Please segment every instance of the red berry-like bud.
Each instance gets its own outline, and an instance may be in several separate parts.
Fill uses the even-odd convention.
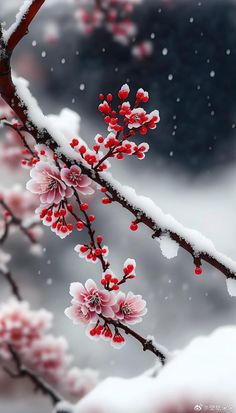
[[[73,229],[73,225],[71,224],[67,224],[67,227],[68,231],[72,231]]]
[[[106,280],[105,279],[101,279],[101,284],[104,286],[106,284]]]
[[[89,217],[88,217],[90,222],[91,222],[95,221],[96,217],[95,215],[89,215]]]
[[[45,153],[45,150],[41,150],[40,153],[40,155],[43,155],[41,156],[45,155],[46,151]]]
[[[119,282],[118,278],[114,278],[116,277],[112,278],[111,282],[115,284],[117,284]]]
[[[97,239],[97,243],[100,244],[102,243],[103,239],[104,238],[100,235],[98,235],[96,241]]]
[[[90,206],[86,203],[81,203],[80,208],[82,211],[87,211],[89,207]]]
[[[98,136],[98,141],[100,144],[103,143],[104,139],[101,135],[99,138]]]
[[[112,290],[117,291],[118,291],[120,287],[119,286],[115,284],[114,286],[113,284]]]
[[[104,198],[103,197],[102,202],[104,205],[109,204],[112,202],[111,199],[106,197],[107,198]]]
[[[72,204],[67,204],[67,207],[68,211],[72,212],[73,208]]]
[[[99,151],[100,147],[100,146],[101,145],[97,144],[93,146],[94,151],[97,152]]]
[[[110,102],[113,100],[113,97],[111,93],[107,95],[107,101]]]
[[[106,193],[107,191],[108,190],[104,187],[102,187],[101,190],[102,193]]]
[[[84,227],[84,223],[82,221],[78,221],[76,225],[76,226],[78,230],[82,230]]]
[[[78,146],[79,142],[79,140],[75,138],[73,140],[72,138],[71,146],[73,147]]]
[[[66,210],[65,209],[61,209],[60,212],[60,216],[64,217],[65,215],[66,217]]]
[[[79,150],[80,153],[83,154],[86,152],[86,147],[83,145],[82,145]]]
[[[88,247],[84,245],[83,244],[80,248],[80,252],[83,253],[87,252],[88,251]]]
[[[99,98],[102,102],[104,99],[104,94],[100,93],[99,96]]]
[[[203,271],[202,272],[202,267],[200,266],[196,266],[194,271],[196,276],[198,276],[202,275]]]
[[[133,231],[137,231],[138,229],[138,224],[134,222],[132,222],[130,226],[130,230]]]
[[[105,277],[104,276],[106,282],[110,282],[112,278],[112,275],[110,274],[106,274]]]

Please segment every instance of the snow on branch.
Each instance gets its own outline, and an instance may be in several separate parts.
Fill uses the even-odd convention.
[[[28,86],[28,82],[21,78],[19,79],[14,79],[15,85],[15,93],[14,97],[20,104],[19,110],[15,105],[15,110],[26,126],[30,125],[28,130],[34,137],[36,142],[45,144],[59,155],[68,167],[76,163],[85,174],[102,187],[105,188],[111,197],[112,201],[118,203],[133,214],[137,223],[141,223],[150,228],[153,238],[160,238],[164,236],[168,236],[187,252],[190,253],[197,268],[201,266],[203,260],[221,272],[228,278],[236,279],[236,262],[225,255],[217,251],[213,243],[199,232],[185,227],[176,220],[170,215],[165,213],[149,198],[143,196],[137,195],[134,189],[123,185],[111,176],[110,172],[104,172],[100,173],[87,166],[83,160],[80,153],[74,151],[68,141],[57,127],[56,123],[43,114],[36,100],[30,93]],[[23,115],[21,109],[24,108]],[[80,137],[80,142],[84,143]]]
[[[94,167],[94,156],[83,141],[79,143],[79,151],[74,151],[75,147],[78,143],[69,142],[48,117],[44,116],[35,99],[30,93],[27,82],[21,79],[12,80],[11,74],[6,72],[6,65],[11,72],[9,61],[3,58],[0,62],[0,72],[5,76],[0,76],[0,91],[4,99],[16,113],[26,129],[34,138],[37,144],[44,144],[52,150],[68,168],[76,164],[81,168],[82,172],[103,188],[107,194],[106,203],[117,202],[134,215],[134,220],[131,225],[131,230],[137,230],[140,223],[150,228],[153,238],[167,236],[192,256],[195,267],[195,274],[200,275],[202,271],[201,266],[203,260],[221,272],[227,278],[236,279],[236,263],[225,255],[218,252],[211,241],[206,238],[199,232],[186,228],[169,215],[164,214],[162,210],[157,206],[149,198],[137,195],[133,189],[122,185],[105,171],[108,167],[107,159],[111,156],[121,159],[122,153],[112,152],[111,142],[118,140],[112,136],[105,139],[108,148],[110,148],[105,156],[104,155]],[[148,127],[155,128],[155,123],[158,118],[158,113],[148,115],[140,107],[130,111],[130,104],[123,101],[129,96],[129,87],[125,84],[119,93],[119,97],[123,103],[121,109],[125,116],[130,132],[135,133],[135,128],[139,128],[141,134],[146,134]],[[113,97],[110,93],[99,107],[100,112],[104,115],[105,121],[109,123],[109,130],[115,131],[119,135],[122,127],[114,122],[114,118],[107,119]],[[123,146],[121,151],[129,151],[141,159],[144,155],[143,151],[149,150],[144,146],[134,150]],[[136,97],[139,96],[139,101],[146,102],[149,95],[141,89],[137,93]],[[36,15],[35,3],[39,6],[38,2],[30,2],[29,10],[33,9]],[[6,46],[6,56],[10,53],[9,46]],[[105,99],[102,94],[101,99]],[[32,11],[30,15],[32,20]]]
[[[16,16],[16,20],[4,34],[4,39],[8,46],[9,50],[13,50],[24,36],[28,33],[28,28],[37,13],[42,6],[45,0],[25,0],[19,11]]]

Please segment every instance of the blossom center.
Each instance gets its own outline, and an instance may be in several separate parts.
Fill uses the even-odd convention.
[[[121,311],[123,315],[128,315],[132,313],[132,306],[130,304],[126,303],[121,306]]]

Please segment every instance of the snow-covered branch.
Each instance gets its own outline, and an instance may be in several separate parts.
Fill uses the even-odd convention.
[[[27,83],[21,79],[12,80],[10,62],[5,56],[10,57],[10,51],[6,45],[5,53],[0,61],[0,91],[3,98],[15,112],[28,132],[32,135],[38,144],[44,144],[52,150],[63,162],[69,168],[75,164],[79,166],[84,174],[89,177],[100,186],[106,189],[106,193],[110,196],[111,200],[118,203],[133,214],[135,224],[141,223],[150,228],[152,237],[157,238],[166,235],[183,249],[191,255],[196,268],[196,272],[201,272],[201,265],[203,260],[221,272],[227,278],[236,279],[236,263],[228,257],[218,252],[211,241],[206,238],[199,232],[186,228],[178,222],[171,216],[166,214],[148,198],[137,195],[133,189],[122,185],[107,172],[98,172],[97,169],[87,165],[83,160],[80,154],[76,153],[64,139],[60,131],[55,129],[55,124],[52,125],[47,117],[43,115],[35,99],[30,94]]]
[[[28,32],[29,26],[36,15],[42,6],[45,0],[25,0],[18,13],[16,17],[16,20],[4,34],[4,39],[7,44],[8,50],[13,50],[21,40]]]

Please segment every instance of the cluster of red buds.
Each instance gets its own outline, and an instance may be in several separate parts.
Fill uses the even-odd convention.
[[[41,210],[39,216],[45,226],[50,226],[52,231],[56,233],[60,238],[64,238],[71,233],[74,227],[72,223],[67,220],[71,218],[71,214],[73,210],[72,204],[62,202],[58,205],[52,205],[47,208],[40,208]]]
[[[130,87],[125,83],[118,92],[118,98],[119,100],[118,107],[114,108],[114,96],[110,93],[105,96],[102,92],[99,96],[100,102],[98,108],[103,117],[109,133],[105,137],[100,134],[95,135],[95,143],[91,149],[87,147],[84,141],[76,137],[71,140],[70,145],[82,158],[91,168],[101,172],[107,170],[110,166],[109,159],[115,158],[121,160],[128,156],[135,156],[140,160],[144,159],[149,149],[149,145],[145,142],[138,143],[133,140],[139,136],[147,135],[148,131],[156,129],[157,124],[160,120],[159,111],[155,110],[148,114],[141,106],[149,101],[149,94],[141,88],[137,91],[133,105],[127,100],[130,94]]]
[[[79,254],[80,258],[84,259],[88,262],[97,263],[99,258],[103,257],[103,259],[108,256],[109,250],[107,246],[101,246],[102,238],[99,234],[96,238],[96,242],[90,243],[89,245],[85,244],[79,244],[73,249]]]
[[[96,325],[89,330],[89,333],[90,337],[96,340],[101,338],[105,340],[106,341],[110,341],[113,347],[118,348],[120,348],[125,344],[125,340],[117,328],[114,328],[114,332],[113,329],[105,322],[104,324],[100,324],[99,320]]]
[[[116,277],[111,270],[106,270],[103,274],[103,276],[101,280],[101,283],[106,290],[110,291],[115,290],[113,291],[117,291],[120,289],[120,285],[125,283],[128,280],[134,279],[136,276],[135,272],[136,264],[135,260],[133,259],[128,258],[125,262],[123,268],[123,273],[121,277],[119,278]]]

